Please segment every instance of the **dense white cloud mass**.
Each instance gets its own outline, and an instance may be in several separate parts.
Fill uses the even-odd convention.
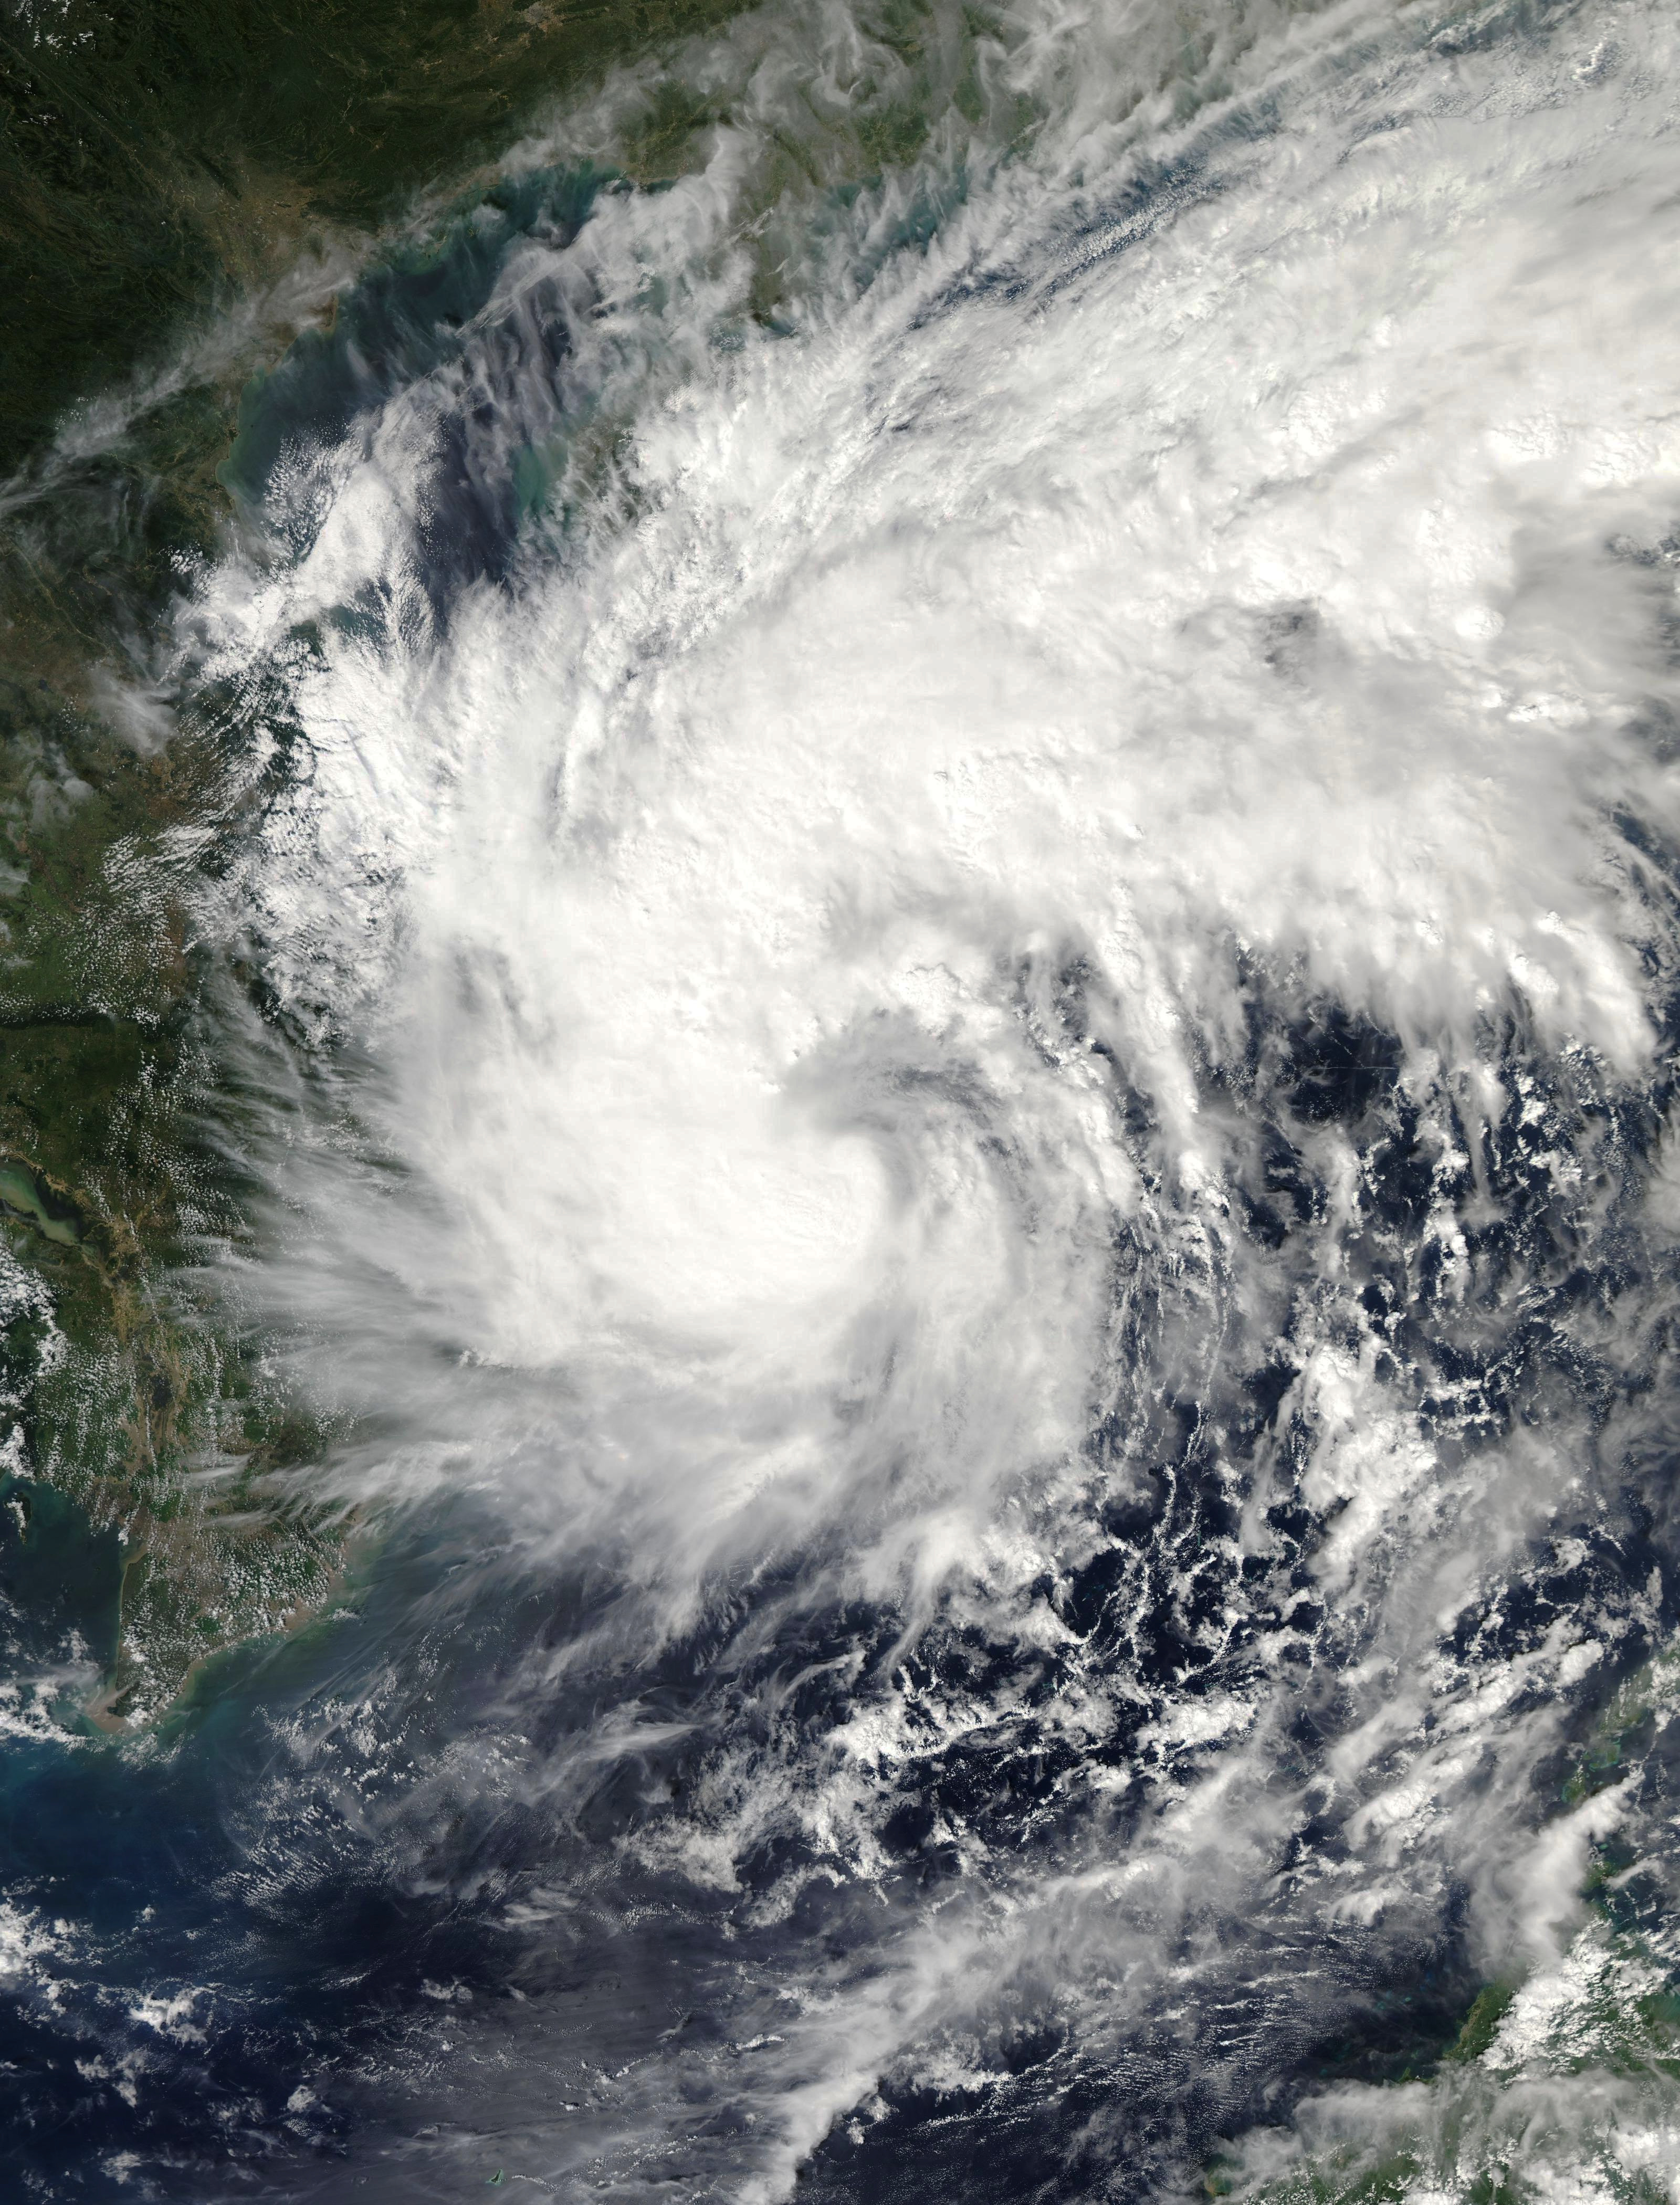
[[[863,158],[912,62],[840,8],[774,10],[656,73],[626,75],[509,163],[514,181],[627,149],[674,84],[705,113],[674,183],[603,187],[575,225],[532,226],[448,360],[366,406],[342,438],[294,437],[267,486],[281,556],[206,583],[193,638],[216,672],[282,674],[296,782],[236,891],[269,984],[327,1067],[288,1123],[275,1249],[254,1291],[298,1317],[326,1393],[367,1416],[343,1485],[391,1501],[477,1491],[525,1568],[612,1588],[506,1669],[498,1716],[451,1746],[433,1789],[581,1830],[606,1767],[642,1770],[644,1806],[579,1857],[632,1887],[711,1894],[752,1948],[733,1974],[718,1947],[669,1994],[723,2015],[712,2050],[638,2038],[614,2082],[568,2081],[569,2112],[514,2121],[544,2182],[689,2180],[769,2198],[839,2122],[858,2153],[926,2101],[971,2125],[1042,2123],[1043,2164],[1094,2196],[1189,2180],[1213,2133],[1276,2115],[1228,2172],[1260,2184],[1404,2128],[1420,2196],[1451,2195],[1533,2143],[1486,2060],[1479,2129],[1416,2086],[1291,2113],[1261,2086],[1432,1953],[1525,1989],[1493,2050],[1525,2091],[1570,2059],[1545,2032],[1593,1967],[1638,1967],[1578,1897],[1591,1851],[1643,1812],[1628,1784],[1558,1802],[1574,1714],[1659,1643],[1673,1596],[1616,1508],[1660,1449],[1673,1198],[1660,1161],[1672,991],[1680,41],[1664,9],[1023,9],[981,35],[935,10],[918,35],[919,153]],[[1561,2196],[1673,2195],[1673,2109],[1648,2073],[1552,2113]],[[503,567],[437,582],[491,477],[537,485]],[[576,1862],[517,1916],[540,1946],[580,1903]],[[1026,2016],[1054,2047],[1054,2089],[1009,2048]],[[692,1683],[680,1709],[652,1681],[664,1649]]]

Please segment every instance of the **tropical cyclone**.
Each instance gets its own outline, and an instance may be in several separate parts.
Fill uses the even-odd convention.
[[[511,153],[496,188],[365,279],[249,400],[232,462],[252,539],[196,577],[170,677],[241,730],[270,797],[195,915],[256,979],[225,1028],[254,1221],[236,1283],[277,1374],[339,1437],[290,1489],[358,1516],[380,1542],[345,1611],[270,1667],[229,1676],[210,1725],[149,1780],[207,1864],[116,1952],[41,1887],[15,1936],[41,2042],[101,2062],[100,2136],[161,2195],[199,2195],[229,2153],[258,2194],[329,2196],[345,2172],[393,2199],[519,2178],[543,2192],[899,2197],[1674,2196],[1671,1459],[1677,417],[1670,340],[1680,204],[1672,27],[1628,7],[929,15],[912,40],[864,15],[783,6],[614,76]],[[275,1987],[306,1919],[323,1976]]]

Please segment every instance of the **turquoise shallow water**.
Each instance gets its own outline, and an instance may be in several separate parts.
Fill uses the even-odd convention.
[[[1677,2196],[1675,1860],[1675,854],[1671,278],[1680,144],[1666,19],[1636,6],[890,18],[775,8],[597,86],[339,282],[332,318],[248,388],[223,475],[240,532],[189,575],[156,641],[158,688],[211,720],[260,788],[194,906],[246,987],[218,1015],[248,1236],[205,1244],[207,1276],[330,1441],[267,1498],[349,1513],[353,1559],[313,1614],[209,1659],[155,1724],[107,1737],[68,1712],[111,1657],[120,1546],[18,1469],[0,1494],[9,1669],[0,1682],[0,2048],[19,2194],[43,2197],[615,2197],[1632,2201]]]

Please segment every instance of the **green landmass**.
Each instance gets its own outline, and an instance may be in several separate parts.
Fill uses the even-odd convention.
[[[1484,1985],[1473,2002],[1454,2043],[1445,2056],[1453,2062],[1466,2063],[1480,2059],[1493,2042],[1500,2024],[1514,1998],[1516,1987],[1504,1983]]]
[[[299,1504],[294,1470],[318,1459],[324,1436],[266,1381],[260,1347],[187,1281],[198,1251],[248,1231],[237,1174],[200,1132],[225,1098],[216,1006],[236,986],[260,1017],[269,1007],[224,948],[194,942],[188,913],[264,796],[249,781],[259,698],[173,698],[155,663],[172,602],[248,519],[238,500],[261,495],[264,377],[285,361],[295,383],[367,306],[357,280],[472,257],[467,215],[502,204],[491,167],[529,120],[620,56],[644,56],[739,12],[739,0],[618,0],[585,7],[490,0],[0,0],[0,271],[8,312],[0,362],[0,1240],[47,1304],[17,1291],[0,1346],[0,1496],[43,1482],[83,1511],[91,1539],[122,1532],[121,1614],[97,1712],[109,1721],[156,1713],[214,1649],[310,1610],[335,1580],[342,1527]],[[913,0],[875,0],[857,77],[838,100],[816,88],[757,143],[750,313],[780,328],[809,258],[813,205],[841,205],[923,146],[941,116],[961,116],[998,150],[1021,142],[1035,119],[993,63],[1022,33],[1005,11],[965,8],[959,32]],[[619,166],[644,184],[692,169],[758,65],[751,43],[692,85],[679,68],[650,74],[640,119],[626,114]],[[514,468],[522,509],[607,463],[616,425],[604,419]],[[1185,113],[1223,86],[1219,41],[1205,26],[1185,62]],[[932,199],[902,207],[878,240],[881,254],[932,233],[942,210]],[[1142,115],[1151,95],[1147,68],[1130,95]],[[934,197],[965,188],[957,158]]]
[[[86,397],[165,357],[192,318],[230,305],[285,267],[322,230],[377,232],[418,187],[443,181],[501,150],[540,102],[614,57],[722,18],[731,0],[618,0],[579,7],[499,0],[56,0],[50,9],[11,1],[0,10],[0,247],[9,326],[0,377],[0,472],[17,467],[51,431],[70,397]]]
[[[1680,1988],[1671,1940],[1653,1929],[1663,1910],[1658,1879],[1647,1877],[1628,1831],[1614,1829],[1594,1839],[1581,1893],[1587,1912],[1557,1982],[1523,2016],[1524,1985],[1507,1979],[1485,1984],[1475,1995],[1453,2041],[1396,2081],[1359,2086],[1337,2141],[1303,2153],[1279,2172],[1245,2160],[1240,2146],[1217,2151],[1203,2171],[1206,2194],[1245,2205],[1395,2205],[1418,2196],[1465,2205],[1540,2205],[1547,2196],[1579,2192],[1582,2167],[1592,2169],[1592,2195],[1627,2205],[1665,2205],[1666,2194],[1638,2154],[1641,2119],[1652,2136],[1671,2132],[1676,2083],[1680,2082]],[[1563,1787],[1562,1805],[1570,1810],[1628,1775],[1680,1711],[1680,1646],[1669,1641],[1621,1683],[1592,1728]],[[1624,2160],[1605,2109],[1612,2103],[1629,2113],[1635,2149]],[[1521,2023],[1514,2042],[1502,2034],[1509,2017]]]
[[[246,1232],[238,1178],[202,1133],[224,1081],[213,1003],[231,980],[224,954],[189,939],[195,890],[243,829],[251,803],[238,717],[175,711],[155,693],[151,642],[185,581],[222,547],[238,516],[222,476],[239,428],[241,392],[311,327],[329,327],[345,274],[404,223],[422,188],[460,192],[541,105],[614,57],[729,13],[729,0],[626,0],[579,9],[443,1],[67,0],[49,9],[0,0],[0,264],[8,331],[0,355],[0,1243],[15,1275],[0,1315],[0,1503],[13,1507],[21,1551],[68,1537],[61,1501],[120,1573],[110,1628],[91,1632],[103,1685],[86,1716],[112,1727],[158,1713],[215,1651],[310,1612],[335,1581],[345,1526],[273,1482],[318,1456],[327,1435],[265,1379],[259,1347],[189,1279],[203,1246]],[[312,264],[322,272],[274,301],[275,279]]]
[[[251,1345],[180,1284],[201,1240],[240,1233],[237,1194],[196,1130],[218,1074],[203,1005],[206,973],[188,952],[182,927],[193,859],[172,849],[183,820],[212,818],[219,792],[215,759],[189,734],[144,757],[49,684],[0,676],[0,1242],[12,1260],[12,1303],[0,1348],[0,1399],[15,1435],[4,1491],[44,1483],[80,1506],[92,1537],[116,1526],[123,1542],[120,1624],[102,1658],[107,1676],[98,1713],[109,1721],[165,1704],[193,1665],[219,1645],[278,1624],[321,1596],[333,1572],[335,1538],[324,1519],[266,1503],[262,1482],[320,1440],[312,1425],[264,1388]]]

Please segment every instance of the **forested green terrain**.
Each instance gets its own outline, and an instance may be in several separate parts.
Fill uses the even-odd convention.
[[[327,324],[349,273],[412,225],[416,192],[460,191],[542,104],[613,57],[726,13],[727,0],[562,9],[438,0],[130,0],[8,3],[0,8],[0,268],[7,325],[0,379],[0,1215],[17,1267],[6,1283],[4,1473],[22,1549],[45,1486],[78,1504],[109,1582],[80,1608],[83,1637],[104,1675],[98,1715],[116,1721],[166,1706],[201,1655],[310,1608],[333,1580],[342,1530],[272,1499],[269,1473],[310,1459],[323,1436],[264,1381],[258,1346],[184,1281],[205,1245],[238,1242],[246,1223],[238,1173],[206,1126],[227,1115],[229,1080],[213,1005],[243,984],[231,953],[193,939],[188,913],[261,803],[237,715],[160,688],[157,644],[171,602],[237,520],[222,478],[245,386],[306,330]]]

